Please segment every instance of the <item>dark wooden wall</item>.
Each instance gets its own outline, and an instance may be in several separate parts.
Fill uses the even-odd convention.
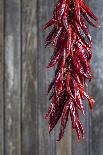
[[[45,49],[43,43],[44,45],[44,38],[48,32],[42,32],[42,25],[48,20],[52,13],[54,5],[57,0],[0,0],[0,155],[103,155],[103,88],[103,8],[103,0],[89,0],[88,4],[99,18],[100,20],[100,27],[96,30],[90,28],[93,38],[94,45],[93,46],[93,55],[92,66],[94,74],[94,79],[89,87],[89,91],[94,97],[96,102],[92,114],[90,112],[88,108],[87,103],[84,103],[87,110],[87,113],[85,117],[81,116],[83,122],[85,127],[85,140],[78,143],[75,134],[71,135],[71,127],[69,121],[64,137],[59,144],[56,141],[56,136],[58,131],[58,127],[54,129],[51,135],[48,134],[47,126],[47,122],[43,118],[44,113],[46,112],[49,105],[47,97],[47,90],[48,82],[52,79],[54,71],[47,71],[46,66],[51,53],[49,48]]]

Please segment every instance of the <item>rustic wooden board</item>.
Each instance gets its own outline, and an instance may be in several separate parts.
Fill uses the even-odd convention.
[[[52,6],[48,0],[42,1],[44,0],[38,0],[37,3],[37,8],[38,26],[38,42],[37,59],[37,87],[38,85],[37,92],[38,96],[37,99],[38,107],[37,105],[38,111],[38,119],[39,127],[38,125],[39,139],[39,146],[38,144],[39,154],[42,155],[46,154],[51,155],[55,155],[56,153],[56,147],[55,130],[50,136],[48,133],[48,126],[47,121],[44,120],[43,117],[46,111],[47,111],[47,106],[48,108],[49,104],[47,96],[47,89],[48,83],[52,78],[53,74],[53,70],[50,71],[52,72],[47,72],[46,66],[48,62],[50,55],[51,55],[50,52],[49,48],[45,49],[44,46],[44,39],[47,33],[46,33],[42,30],[42,26],[48,19],[49,18],[53,8],[53,0],[52,2]]]
[[[43,116],[47,110],[47,109],[49,106],[49,104],[47,96],[47,91],[48,83],[52,80],[54,72],[54,68],[49,71],[47,71],[46,66],[52,53],[52,52],[49,48],[45,49],[44,46],[44,39],[46,36],[48,32],[49,31],[43,32],[42,31],[42,26],[52,15],[54,5],[57,1],[56,0],[52,1],[52,5],[51,6],[51,1],[47,0],[38,0],[37,3],[38,25],[38,44],[37,63],[37,74],[38,72],[37,80],[38,90],[37,92],[38,96],[37,100],[39,111],[38,115],[39,119],[39,154],[42,155],[46,154],[51,155],[71,155],[71,140],[70,127],[68,128],[67,126],[67,131],[62,141],[60,142],[56,142],[56,140],[58,133],[58,127],[54,129],[50,135],[48,133],[48,125],[46,121],[44,121]]]
[[[84,127],[85,131],[85,136],[83,141],[81,137],[81,139],[80,142],[78,142],[76,134],[76,132],[73,132],[72,141],[72,155],[89,155],[90,149],[90,143],[89,145],[90,137],[90,130],[91,132],[90,127],[90,111],[88,105],[88,103],[86,102],[84,102],[85,110],[86,110],[86,114],[84,117],[81,113],[80,115],[80,119]]]
[[[5,3],[5,93],[4,91],[5,99],[5,111],[4,109],[5,118],[4,122],[5,128],[4,133],[5,131],[5,139],[4,154],[7,155],[21,155],[21,89],[20,91],[21,85],[21,33],[20,29],[21,22],[20,24],[21,18],[21,11],[20,0],[6,0]]]
[[[38,115],[38,111],[36,99],[37,95],[37,76],[36,72],[37,50],[37,30],[36,9],[36,0],[22,0],[22,155],[34,155],[38,154],[38,147],[39,149],[38,140],[38,136],[39,136],[37,132],[38,130],[38,121],[37,119]]]
[[[48,131],[48,124],[43,117],[49,106],[47,94],[47,90],[48,84],[52,79],[54,74],[54,69],[50,70],[45,69],[52,52],[49,47],[45,49],[44,46],[44,39],[49,31],[48,29],[45,33],[42,29],[42,25],[51,17],[56,0],[5,0],[5,5],[3,0],[1,0],[0,3],[0,155],[98,155],[103,155],[103,141],[102,143],[103,135],[103,125],[102,121],[103,117],[102,111],[103,107],[103,85],[102,87],[103,79],[102,68],[103,50],[103,12],[102,8],[103,4],[102,0],[98,0],[98,2],[91,0],[87,0],[94,13],[99,16],[100,20],[101,27],[97,30],[90,28],[93,38],[94,42],[93,51],[93,57],[92,66],[94,74],[94,78],[89,89],[89,93],[94,97],[96,102],[94,106],[94,110],[91,115],[88,105],[86,101],[84,104],[87,111],[86,116],[80,116],[85,128],[85,138],[84,142],[78,142],[74,132],[72,137],[71,127],[71,123],[69,120],[66,130],[65,134],[61,142],[55,142],[58,134],[58,125],[49,136]],[[4,19],[5,21],[5,28],[4,25]]]
[[[4,43],[3,45],[4,39],[4,30],[3,32],[4,28],[4,15],[3,17],[4,13],[4,1],[2,0],[0,2],[0,155],[1,155],[5,154],[3,153],[4,147],[4,112],[3,114],[4,108],[4,65],[3,67],[4,59]]]
[[[57,144],[56,150],[56,154],[59,155],[71,155],[72,153],[72,137],[71,128],[71,124],[70,117],[65,131],[65,132],[63,137],[60,142],[57,143],[56,146]],[[57,132],[58,134],[58,129]]]
[[[99,18],[100,26],[99,28],[95,30],[91,28],[91,32],[93,37],[93,57],[92,66],[94,74],[94,79],[92,82],[90,90],[92,95],[93,95],[95,99],[95,103],[93,112],[91,118],[91,125],[90,130],[91,128],[91,135],[90,144],[91,149],[90,154],[93,155],[103,155],[103,122],[102,124],[103,116],[103,1],[101,0],[96,1],[92,0],[90,0],[89,3],[89,4],[93,11],[98,17]]]

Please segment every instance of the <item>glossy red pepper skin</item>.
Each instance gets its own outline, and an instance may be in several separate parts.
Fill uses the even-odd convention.
[[[65,104],[64,108],[63,109],[62,115],[61,116],[60,129],[58,139],[58,141],[61,139],[64,133],[64,129],[65,130],[68,119],[68,116],[70,111],[70,107],[71,97]]]
[[[96,21],[98,22],[98,19],[97,18],[90,9],[85,3],[84,0],[80,0],[81,2],[80,1],[81,7],[82,8],[86,11],[88,15]]]
[[[84,9],[81,8],[81,13],[88,23],[92,26],[96,28],[98,27],[98,22],[93,23],[93,22],[89,17],[87,13]]]
[[[54,26],[51,31],[46,38],[45,43],[45,47],[51,43],[52,41],[52,39],[57,29],[55,26]]]
[[[80,16],[80,22],[78,19],[77,21],[84,33],[90,42],[91,45],[92,41],[90,33],[84,21],[83,20],[82,16]]]
[[[49,95],[49,99],[51,103],[47,113],[46,113],[45,117],[48,121],[49,125],[49,134],[60,119],[60,128],[58,138],[58,142],[62,138],[68,121],[68,117],[70,113],[70,116],[72,125],[72,129],[76,131],[78,139],[79,141],[81,136],[84,138],[84,129],[79,117],[79,111],[85,115],[85,109],[83,105],[82,100],[87,99],[91,110],[93,106],[94,102],[93,98],[87,94],[86,89],[86,81],[90,81],[92,78],[92,74],[90,66],[90,61],[92,57],[91,47],[92,45],[92,38],[88,29],[87,25],[85,23],[85,19],[92,27],[97,27],[98,23],[98,19],[97,18],[83,0],[59,0],[56,5],[53,14],[52,18],[44,25],[44,29],[45,29],[51,26],[52,28],[51,32],[48,35],[45,41],[45,47],[50,44],[50,47],[54,49],[54,53],[51,57],[47,67],[50,68],[55,65],[57,67],[55,73],[53,81],[49,84],[48,91]]]

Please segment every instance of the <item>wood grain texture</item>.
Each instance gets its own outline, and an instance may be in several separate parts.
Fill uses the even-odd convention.
[[[36,98],[37,98],[37,80],[36,67],[37,43],[37,30],[36,9],[36,0],[22,0],[22,155],[34,155],[38,154],[38,136],[39,136],[37,132],[38,132],[38,122],[37,117],[38,117],[37,113],[38,113]]]
[[[5,141],[4,154],[7,155],[21,155],[21,89],[20,91],[21,85],[21,41],[20,28],[21,22],[20,24],[21,18],[21,11],[20,0],[5,0],[5,111],[4,112],[5,116],[5,131],[4,129],[5,135]]]
[[[71,125],[71,121],[69,121],[63,138],[60,142],[55,142],[58,134],[59,123],[49,136],[48,129],[48,124],[43,117],[46,112],[50,104],[48,100],[47,93],[48,83],[53,79],[54,73],[55,68],[50,70],[46,69],[46,66],[52,53],[52,51],[48,46],[45,50],[44,46],[44,42],[45,38],[49,31],[50,30],[43,31],[42,26],[52,15],[53,9],[55,4],[58,0],[5,0],[5,4],[3,0],[0,0],[0,155],[103,155],[103,122],[102,124],[103,116],[103,103],[102,105],[103,99],[103,57],[103,4],[102,0],[98,0],[98,2],[93,0],[86,0],[93,11],[100,19],[100,27],[96,30],[90,27],[91,32],[93,37],[93,53],[92,66],[94,74],[94,78],[89,89],[89,93],[94,97],[96,102],[92,114],[90,112],[87,102],[84,102],[84,105],[87,112],[85,117],[80,114],[81,121],[83,122],[85,129],[85,140],[78,143],[75,133],[74,132],[72,137]]]
[[[2,0],[0,2],[0,155],[1,155],[5,154],[3,153],[4,147],[4,112],[3,114],[4,108],[4,65],[3,67],[4,59],[4,1]]]
[[[57,155],[71,155],[72,153],[72,138],[71,127],[71,123],[70,118],[67,124],[65,132],[63,137],[59,143],[57,143],[57,147],[55,148],[57,148],[56,153],[57,151]],[[58,134],[58,129],[57,132]]]
[[[91,32],[93,37],[93,58],[92,65],[94,76],[94,78],[91,85],[90,91],[92,95],[93,95],[95,99],[95,103],[93,112],[91,118],[91,128],[90,126],[91,131],[91,135],[90,144],[91,150],[90,155],[103,155],[103,122],[102,124],[103,116],[103,1],[101,0],[96,1],[90,0],[89,3],[89,4],[93,11],[97,16],[99,18],[100,26],[99,28],[95,30],[91,28]]]
[[[37,80],[38,90],[37,92],[38,96],[37,100],[39,111],[39,150],[39,154],[42,155],[46,154],[51,155],[71,155],[71,140],[70,127],[68,128],[67,126],[67,130],[66,134],[68,135],[65,135],[63,140],[60,143],[56,142],[56,140],[58,133],[58,127],[54,129],[50,135],[48,133],[48,126],[47,121],[44,121],[43,116],[47,110],[50,104],[47,97],[47,90],[48,84],[52,79],[54,75],[54,69],[47,70],[46,67],[47,64],[51,54],[52,56],[52,49],[51,51],[49,47],[46,50],[44,47],[44,39],[46,36],[48,32],[48,31],[45,32],[41,30],[43,23],[44,25],[47,21],[52,15],[53,10],[54,6],[57,1],[52,1],[52,5],[51,6],[51,1],[47,0],[38,0],[37,3],[38,3],[37,7],[38,5],[37,11],[38,9],[38,44],[37,63],[37,74],[38,72]],[[69,133],[68,131],[69,129]]]
[[[37,154],[41,155],[45,155],[46,154],[51,155],[55,155],[56,153],[56,145],[55,132],[54,130],[50,136],[48,133],[48,126],[47,121],[44,120],[43,117],[46,112],[47,112],[47,108],[49,105],[48,99],[47,96],[47,92],[48,82],[52,79],[54,71],[54,70],[49,71],[47,72],[46,66],[48,62],[50,55],[51,55],[50,52],[49,48],[45,49],[44,46],[44,38],[45,38],[47,33],[42,30],[43,23],[44,24],[46,23],[49,18],[51,13],[53,9],[53,0],[52,2],[52,6],[51,4],[48,0],[42,1],[44,0],[38,0],[37,3],[38,27],[38,42],[37,59],[37,86],[38,86],[37,90],[38,98],[37,96],[38,110],[38,119],[39,127],[38,125],[39,137],[39,146],[38,144],[39,153]]]

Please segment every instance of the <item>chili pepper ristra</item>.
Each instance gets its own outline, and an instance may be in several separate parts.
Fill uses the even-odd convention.
[[[59,0],[56,5],[51,19],[44,25],[44,30],[51,26],[51,30],[46,38],[45,43],[45,48],[48,44],[54,51],[51,57],[47,67],[49,68],[55,66],[56,68],[54,78],[49,85],[48,90],[49,95],[50,93],[49,99],[51,102],[48,111],[44,117],[48,120],[49,126],[49,134],[60,119],[60,129],[58,137],[58,141],[62,138],[69,117],[70,115],[72,125],[72,129],[76,131],[78,139],[79,141],[81,136],[84,137],[84,129],[79,117],[79,110],[85,115],[85,110],[83,105],[82,100],[87,99],[91,110],[93,106],[94,102],[93,98],[87,94],[86,89],[86,83],[92,80],[92,74],[90,66],[90,61],[92,57],[91,46],[92,48],[92,38],[87,26],[86,22],[92,26],[96,28],[98,25],[98,20],[96,16],[92,12],[85,2],[84,0]]]

